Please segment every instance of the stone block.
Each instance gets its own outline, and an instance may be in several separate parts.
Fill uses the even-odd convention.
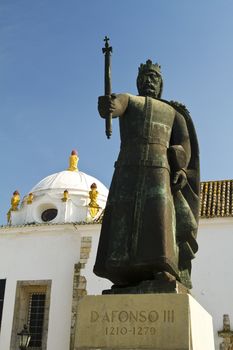
[[[91,241],[82,241],[81,245],[81,249],[86,248],[88,248],[90,251],[92,243]]]
[[[83,259],[86,259],[86,261],[89,257],[89,253],[85,252],[82,252],[81,250],[80,257],[80,262],[82,258]]]
[[[87,296],[79,300],[75,339],[75,350],[88,349],[142,349],[165,350],[214,350],[214,346],[212,320],[211,316],[188,294],[152,294],[115,295]]]
[[[83,236],[85,237],[82,237],[81,241],[82,243],[85,242],[91,242],[92,241],[92,237],[88,236]]]

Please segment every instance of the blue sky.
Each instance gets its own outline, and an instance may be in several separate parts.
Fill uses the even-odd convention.
[[[104,121],[98,117],[97,106],[97,97],[104,92],[103,79],[104,58],[102,52],[104,35],[109,35],[113,47],[112,66],[113,92],[128,92],[136,94],[136,77],[139,64],[149,58],[161,64],[164,81],[163,99],[180,101],[186,105],[190,111],[198,134],[201,158],[201,180],[217,180],[233,178],[231,151],[233,147],[233,91],[232,87],[233,75],[233,0],[227,0],[127,0],[33,0],[0,0],[0,110],[1,114],[0,135],[1,173],[0,200],[0,224],[6,223],[5,215],[10,205],[10,199],[13,191],[19,189],[22,198],[39,180],[48,175],[67,168],[69,152],[74,148],[78,150],[80,159],[79,169],[97,178],[109,187],[119,147],[118,121],[114,119],[113,136],[109,141],[105,138]]]

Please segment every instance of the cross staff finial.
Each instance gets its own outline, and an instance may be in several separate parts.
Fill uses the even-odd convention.
[[[109,42],[108,44],[109,40],[109,37],[105,36],[104,41],[105,41],[105,45],[108,46],[109,46]]]
[[[103,53],[111,53],[112,51],[112,47],[109,46],[109,39],[110,41],[109,37],[105,36],[104,40],[105,44],[105,47],[102,49]]]

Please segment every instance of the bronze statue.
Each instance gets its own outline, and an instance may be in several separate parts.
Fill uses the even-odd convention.
[[[199,156],[198,145],[195,130],[188,111],[183,105],[173,101],[169,102],[161,99],[163,82],[159,65],[147,60],[146,64],[140,64],[137,80],[138,96],[127,94],[110,95],[99,97],[98,109],[101,117],[105,118],[106,116],[119,117],[121,144],[119,156],[115,164],[115,169],[105,210],[94,271],[96,275],[109,279],[115,284],[115,288],[126,288],[130,286],[136,286],[146,281],[178,281],[188,288],[191,288],[191,262],[198,248],[196,241],[198,222],[199,192]]]

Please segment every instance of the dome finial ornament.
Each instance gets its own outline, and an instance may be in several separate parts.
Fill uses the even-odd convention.
[[[31,192],[30,192],[27,198],[27,204],[32,204],[34,197],[33,193]]]
[[[71,154],[69,158],[69,168],[66,170],[71,171],[78,171],[78,163],[79,159],[78,154],[76,150],[72,150]]]
[[[98,213],[100,208],[97,202],[97,198],[99,193],[98,194],[97,187],[96,183],[92,183],[91,187],[91,191],[89,191],[89,200],[90,198],[89,208],[91,217],[94,218],[97,214]]]
[[[7,213],[7,220],[8,224],[11,224],[11,212],[13,211],[17,211],[18,209],[18,208],[20,201],[20,195],[18,191],[16,189],[13,193],[13,195],[11,199],[11,207]]]
[[[68,190],[64,190],[62,199],[60,199],[64,202],[68,202],[67,201],[69,198],[69,194]]]

